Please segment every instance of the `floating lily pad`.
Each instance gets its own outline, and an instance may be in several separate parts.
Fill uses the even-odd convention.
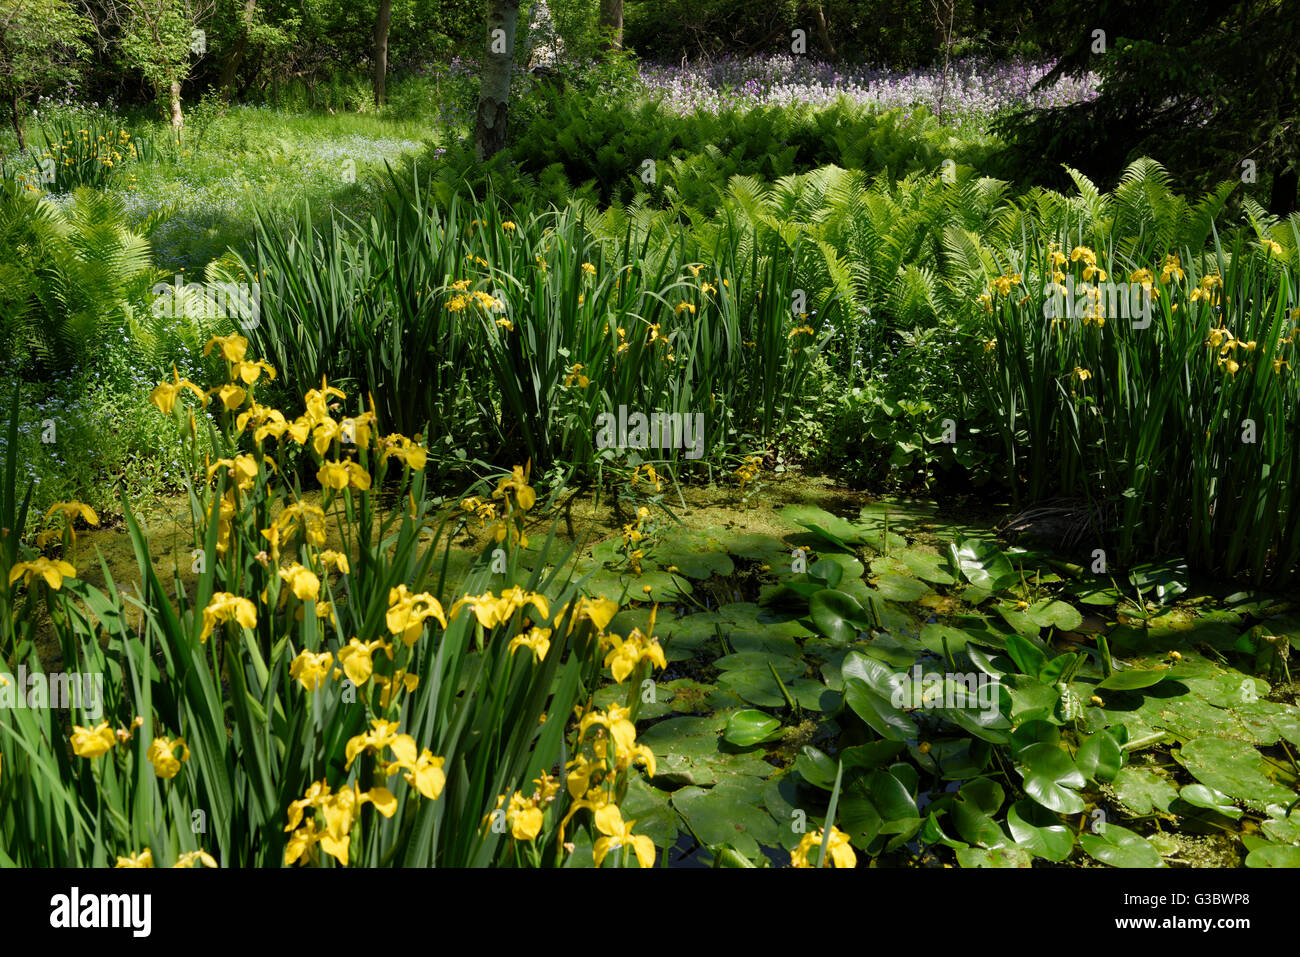
[[[1012,704],[1010,717],[1013,723],[1017,725],[1028,721],[1049,719],[1053,716],[1060,699],[1060,694],[1055,687],[1021,675],[1013,675],[1004,680],[1004,685],[1008,690]]]
[[[896,601],[913,602],[931,591],[930,587],[917,579],[889,572],[876,576],[873,584],[874,588],[885,598]]]
[[[1155,729],[1166,729],[1186,740],[1210,736],[1233,738],[1252,744],[1270,744],[1277,740],[1277,729],[1267,716],[1241,715],[1236,711],[1216,707],[1202,699],[1189,695],[1183,695],[1172,699],[1147,701],[1138,712]],[[1244,718],[1252,719],[1249,723]]]
[[[713,664],[722,671],[754,670],[765,671],[770,664],[783,681],[790,681],[802,675],[806,670],[806,665],[796,658],[759,651],[749,651],[730,654],[716,659]]]
[[[1000,809],[1006,794],[1000,785],[988,778],[978,778],[963,784],[949,809],[955,827],[959,835],[970,844],[991,848],[1003,846],[1008,842],[1007,837],[993,817]]]
[[[759,652],[798,658],[802,652],[800,645],[793,638],[777,634],[749,631],[732,631],[725,634],[725,640],[736,653]]]
[[[945,637],[950,651],[954,656],[963,651],[972,639],[965,631],[949,625],[937,623],[927,623],[920,631],[919,639],[924,648],[934,654],[942,655]]]
[[[1041,742],[1022,749],[1014,754],[1022,777],[1025,792],[1044,807],[1062,814],[1076,814],[1084,811],[1084,801],[1075,789],[1082,788],[1087,782],[1067,753],[1056,744]]]
[[[1135,670],[1117,671],[1104,679],[1097,686],[1102,689],[1123,691],[1140,689],[1150,687],[1164,680],[1170,673],[1166,670]]]
[[[1261,824],[1261,830],[1272,840],[1278,843],[1300,844],[1300,812],[1293,812],[1291,816],[1281,816],[1269,819]]]
[[[1017,573],[1006,555],[994,544],[976,539],[968,539],[949,546],[947,557],[948,567],[959,577],[973,586],[992,592],[1018,579]]]
[[[1011,834],[1015,841],[1030,854],[1053,862],[1061,862],[1068,858],[1074,847],[1074,837],[1072,832],[1057,815],[1031,800],[1021,800],[1008,810],[1007,823]]]
[[[1164,603],[1187,591],[1188,570],[1185,563],[1176,561],[1167,561],[1159,563],[1151,563],[1135,566],[1130,570],[1129,579],[1134,586],[1141,589],[1144,596],[1149,600]]]
[[[1240,818],[1243,812],[1232,804],[1231,798],[1212,788],[1199,784],[1184,786],[1179,793],[1180,799],[1190,805],[1211,810],[1235,820]]]
[[[1073,607],[1063,601],[1046,599],[1032,604],[1025,614],[1041,628],[1053,627],[1063,631],[1073,631],[1083,624],[1083,616]]]
[[[726,712],[702,717],[686,717],[670,718],[656,724],[640,735],[638,741],[652,748],[657,758],[657,780],[666,784],[689,785],[710,785],[734,776],[763,777],[771,773],[772,767],[754,752],[727,750],[721,736],[729,716]]]
[[[1220,708],[1233,708],[1243,705],[1254,704],[1269,694],[1269,686],[1267,682],[1235,671],[1227,671],[1207,676],[1189,677],[1182,680],[1188,691],[1197,696]]]
[[[801,504],[784,506],[779,513],[781,517],[794,526],[809,530],[831,544],[846,551],[852,551],[852,545],[866,544],[870,535],[868,530],[855,525],[816,506]]]
[[[706,579],[714,575],[731,575],[735,569],[734,563],[728,554],[725,541],[722,537],[681,529],[675,529],[666,533],[653,552],[655,560],[663,567],[675,566],[680,573],[694,579]]]
[[[1245,860],[1245,866],[1253,868],[1300,868],[1300,846],[1290,845],[1269,845],[1250,851]]]
[[[643,700],[639,714],[639,718],[651,718],[666,714],[688,714],[733,709],[743,705],[742,700],[731,692],[715,685],[697,682],[690,679],[683,678],[668,682],[656,682],[654,700],[648,703]]]
[[[1233,798],[1260,806],[1276,803],[1286,804],[1295,799],[1295,795],[1290,791],[1277,785],[1266,773],[1266,766],[1260,754],[1247,743],[1216,737],[1203,737],[1189,742],[1173,755],[1198,781]]]
[[[731,555],[770,566],[773,571],[788,570],[792,561],[791,554],[793,547],[782,539],[772,535],[714,528],[704,530],[710,534],[719,532],[725,535],[724,544]]]
[[[885,766],[906,748],[904,742],[886,739],[846,748],[838,755],[846,768],[859,768],[871,770]]]
[[[746,668],[725,672],[718,677],[719,685],[732,691],[749,704],[764,708],[778,708],[787,706],[787,702],[776,680],[767,669]],[[783,680],[786,690],[800,707],[818,711],[831,702],[832,693],[820,682],[805,678],[798,678],[788,681]],[[823,701],[823,695],[827,695],[829,700]]]
[[[782,772],[766,780],[762,788],[763,805],[777,824],[779,845],[789,851],[797,846],[808,829],[808,812],[798,805],[798,783],[794,774]]]
[[[1110,782],[1114,780],[1123,763],[1123,754],[1119,743],[1108,731],[1100,731],[1090,735],[1081,742],[1076,757],[1076,763],[1080,771],[1086,779],[1102,782]]]
[[[1085,832],[1079,836],[1079,843],[1090,856],[1102,863],[1121,868],[1159,868],[1165,866],[1156,848],[1138,834],[1119,825],[1107,823],[1098,833]]]
[[[916,724],[904,711],[892,704],[890,699],[879,694],[860,679],[846,674],[844,695],[846,704],[869,726],[886,739],[901,741],[917,735]]]
[[[759,845],[777,845],[780,837],[777,824],[762,805],[762,781],[741,778],[721,782],[711,789],[689,786],[672,793],[671,803],[701,842],[711,847],[728,844],[747,857],[753,858],[760,854]]]
[[[642,575],[636,576],[609,569],[596,570],[582,582],[583,591],[590,596],[603,595],[621,602],[640,601],[666,603],[679,600],[685,595],[694,592],[688,580],[665,571],[646,568]]]
[[[956,855],[959,865],[964,868],[1027,868],[1032,866],[1032,859],[1024,849],[1014,843],[995,848],[970,847],[956,849]]]
[[[835,641],[847,643],[855,639],[871,625],[868,613],[858,601],[841,591],[824,589],[811,596],[809,604],[810,615],[820,631],[827,637]]]
[[[759,710],[745,709],[731,713],[723,736],[727,742],[738,747],[749,747],[779,738],[782,733],[781,721]]]
[[[1120,770],[1113,783],[1116,795],[1124,806],[1138,816],[1147,816],[1155,812],[1170,813],[1170,806],[1178,796],[1178,791],[1166,778],[1151,770],[1127,767]]]
[[[864,655],[881,661],[895,668],[904,669],[911,667],[922,650],[918,642],[905,636],[890,634],[883,634],[874,638],[855,643]]]
[[[827,559],[823,559],[813,564],[806,573],[810,578],[819,581],[827,588],[834,589],[844,577],[844,568],[842,564]]]
[[[669,793],[649,785],[642,776],[636,775],[631,779],[621,807],[625,820],[635,820],[635,833],[647,835],[661,849],[669,848],[676,842],[679,826],[678,816],[669,805]]]

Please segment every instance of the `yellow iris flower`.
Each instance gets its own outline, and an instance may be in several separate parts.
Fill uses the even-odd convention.
[[[389,590],[389,607],[386,613],[386,623],[390,633],[400,636],[409,649],[422,634],[425,620],[431,617],[438,621],[445,631],[448,619],[439,601],[427,592],[416,594],[411,593],[405,583]]]
[[[233,621],[245,628],[251,629],[256,626],[257,618],[255,606],[247,599],[225,592],[219,592],[214,594],[203,612],[203,626],[200,638],[201,642],[205,643],[218,622],[224,621],[228,622]]]
[[[856,856],[846,834],[840,831],[832,825],[826,861],[838,868],[850,868],[856,866]],[[797,847],[791,853],[792,867],[805,868],[816,866],[813,862],[820,853],[820,847],[823,839],[824,829],[820,829],[815,833],[806,833]]]
[[[605,857],[611,852],[630,844],[641,868],[650,868],[654,866],[655,850],[652,840],[647,835],[632,835],[631,829],[635,821],[624,822],[618,806],[613,804],[605,804],[595,811],[594,818],[597,830],[603,836],[596,840],[593,849],[594,864],[599,868]]]
[[[299,681],[307,691],[314,691],[319,689],[324,683],[328,676],[333,663],[332,655],[328,651],[317,654],[304,650],[292,660],[290,667],[290,676]]]
[[[155,773],[159,778],[172,779],[177,775],[183,762],[189,761],[190,751],[182,738],[170,739],[162,737],[155,737],[146,752],[146,757],[154,766]],[[179,757],[176,755],[179,748]]]
[[[80,726],[74,726],[70,741],[74,754],[80,757],[91,759],[97,758],[111,751],[117,742],[117,737],[106,720],[91,730]]]

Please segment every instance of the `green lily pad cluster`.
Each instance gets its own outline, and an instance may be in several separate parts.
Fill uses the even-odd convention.
[[[665,845],[684,842],[719,867],[777,864],[809,833],[833,823],[863,860],[915,866],[1018,867],[1052,864],[1160,867],[1187,863],[1183,849],[1202,835],[1229,835],[1244,866],[1295,867],[1300,850],[1300,772],[1290,758],[1300,747],[1300,710],[1272,692],[1300,623],[1284,603],[1242,596],[1213,603],[1194,598],[1179,562],[1140,567],[1125,579],[1101,578],[1049,555],[1008,548],[960,529],[949,543],[925,540],[937,516],[872,506],[851,520],[802,504],[781,510],[791,532],[785,536],[693,534],[629,579],[604,564],[587,582],[634,597],[640,581],[652,586],[647,600],[669,600],[658,574],[673,580],[679,613],[656,624],[670,667],[641,711],[641,738],[659,758],[658,774],[631,798]],[[691,610],[710,578],[761,567],[756,598]],[[632,610],[613,621],[615,632],[646,624],[649,610]]]

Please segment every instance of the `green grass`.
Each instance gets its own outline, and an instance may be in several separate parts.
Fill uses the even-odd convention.
[[[139,146],[139,157],[125,160],[103,186],[125,194],[131,214],[140,219],[156,214],[162,219],[154,236],[154,261],[160,268],[194,273],[231,247],[242,247],[250,234],[255,208],[275,217],[309,200],[314,207],[360,214],[372,201],[372,181],[384,168],[426,148],[429,139],[442,140],[447,134],[422,121],[361,114],[289,113],[266,107],[235,105],[224,111],[204,100],[190,114],[179,145],[174,142],[170,129],[148,111],[52,110],[30,121],[26,128],[29,146],[44,150],[46,133],[54,137],[65,131],[113,126],[126,131]],[[31,164],[15,163],[16,137],[8,130],[0,136],[0,147],[16,170]]]

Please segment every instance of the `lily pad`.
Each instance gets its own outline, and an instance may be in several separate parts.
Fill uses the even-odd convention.
[[[722,782],[713,788],[685,787],[673,793],[671,803],[701,842],[711,847],[727,843],[747,857],[753,858],[760,854],[759,845],[776,845],[779,840],[778,824],[762,806],[762,786],[759,780],[742,778]]]
[[[729,716],[726,712],[702,717],[675,717],[659,722],[640,735],[638,741],[652,749],[658,758],[656,782],[681,785],[712,785],[731,777],[766,777],[773,768],[756,753],[728,750],[721,737]]]
[[[847,643],[856,639],[870,624],[868,613],[857,600],[840,591],[823,589],[812,596],[809,603],[810,615],[820,631],[832,640]]]
[[[1245,866],[1253,868],[1300,868],[1300,846],[1290,845],[1269,845],[1250,851],[1245,860]]]
[[[1243,742],[1217,737],[1204,737],[1189,742],[1173,754],[1175,758],[1200,782],[1233,798],[1262,806],[1275,803],[1286,804],[1294,800],[1296,795],[1276,784],[1266,773],[1263,758],[1254,748]]]
[[[1054,862],[1066,861],[1072,851],[1075,843],[1072,831],[1054,814],[1033,801],[1023,800],[1013,805],[1008,811],[1007,822],[1011,835],[1017,843],[1032,855]]]
[[[930,592],[930,587],[924,583],[913,578],[891,572],[887,572],[877,576],[873,583],[876,590],[885,598],[896,601],[913,602]]]
[[[951,654],[955,655],[964,650],[966,646],[972,639],[965,631],[949,625],[937,623],[927,623],[921,630],[919,639],[925,649],[934,654],[942,655],[945,638]]]
[[[723,672],[718,679],[719,685],[732,691],[748,703],[761,708],[780,708],[788,704],[776,680],[767,668],[746,668]],[[822,710],[824,704],[830,704],[829,700],[823,703],[823,695],[834,696],[821,682],[799,677],[789,681],[782,678],[786,690],[799,706],[812,710]]]
[[[780,737],[782,733],[781,721],[763,712],[753,709],[745,709],[731,713],[724,734],[724,739],[729,743],[738,747],[747,747],[773,740]]]
[[[1171,804],[1178,796],[1178,791],[1167,779],[1153,771],[1140,768],[1124,767],[1116,775],[1113,785],[1116,795],[1124,806],[1138,816],[1148,816],[1154,812],[1169,813]]]
[[[880,695],[859,678],[846,675],[844,698],[849,707],[869,726],[884,738],[896,741],[902,741],[917,734],[916,724],[904,711],[892,704],[891,700]]]
[[[798,805],[798,789],[797,776],[788,772],[782,772],[768,779],[764,784],[762,790],[763,805],[778,825],[778,845],[790,851],[799,844],[808,828],[808,813]]]
[[[793,525],[809,530],[831,544],[846,551],[852,551],[851,545],[866,543],[867,535],[865,530],[844,519],[834,515],[816,506],[800,504],[784,506],[780,511],[781,517]]]
[[[1090,856],[1102,863],[1121,868],[1160,868],[1165,866],[1158,851],[1146,840],[1138,834],[1119,825],[1107,823],[1098,833],[1085,832],[1079,836],[1079,843]]]
[[[1165,603],[1187,591],[1188,570],[1185,563],[1176,561],[1166,561],[1159,563],[1151,563],[1135,566],[1130,570],[1129,577],[1130,581],[1135,587],[1140,588],[1145,598],[1161,603]]]
[[[630,781],[621,809],[626,820],[635,820],[635,833],[648,835],[659,848],[670,848],[676,841],[679,828],[678,816],[669,805],[669,793],[649,785],[642,776],[636,774]]]
[[[1090,735],[1082,741],[1076,756],[1076,764],[1086,779],[1109,783],[1114,780],[1123,763],[1123,754],[1119,743],[1108,731],[1100,731]]]
[[[964,868],[1027,868],[1032,866],[1032,859],[1024,849],[1014,843],[995,848],[970,847],[956,849],[956,855],[959,865]]]
[[[1231,798],[1212,788],[1199,784],[1184,786],[1179,793],[1180,799],[1190,805],[1211,810],[1235,820],[1240,818],[1243,812],[1232,804]]]
[[[1098,684],[1098,688],[1121,691],[1136,690],[1153,686],[1164,680],[1169,674],[1168,670],[1135,670],[1116,671]]]
[[[1074,607],[1062,601],[1045,599],[1032,605],[1025,613],[1036,624],[1042,628],[1054,627],[1062,631],[1073,631],[1082,625],[1083,617]]]
[[[976,587],[992,592],[1018,579],[1014,568],[1005,554],[994,544],[976,539],[967,539],[949,546],[947,558],[949,568],[963,580]]]
[[[1044,807],[1062,814],[1080,814],[1085,808],[1084,801],[1075,789],[1082,788],[1087,782],[1067,753],[1056,744],[1041,742],[1021,749],[1015,756],[1022,777],[1025,792]]]
[[[802,675],[806,670],[806,666],[801,660],[783,655],[757,651],[745,651],[731,654],[718,658],[714,662],[715,666],[722,671],[731,671],[748,670],[765,671],[770,664],[782,680],[788,682]]]

